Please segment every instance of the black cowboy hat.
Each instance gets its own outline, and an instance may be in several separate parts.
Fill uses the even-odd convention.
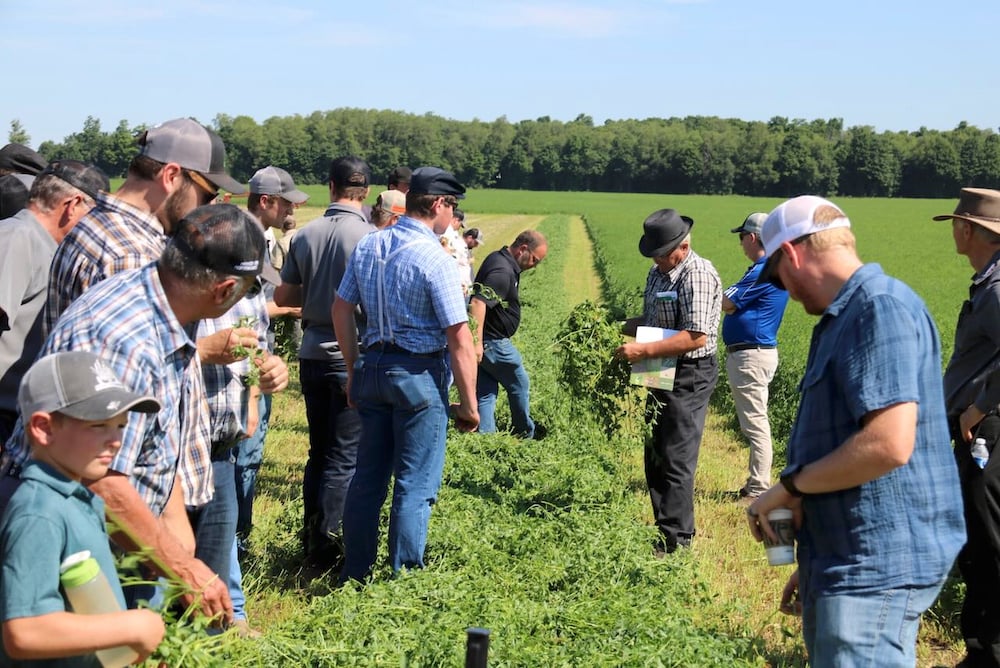
[[[661,209],[649,215],[643,223],[644,233],[639,242],[639,251],[643,256],[652,258],[666,255],[676,248],[689,233],[695,221],[691,218],[681,215],[674,209]]]

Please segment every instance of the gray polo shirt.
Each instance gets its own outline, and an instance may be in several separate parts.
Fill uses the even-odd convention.
[[[13,216],[0,222],[0,308],[4,315],[0,315],[0,410],[16,412],[18,391],[21,378],[36,357],[44,341],[42,334],[42,311],[46,303],[49,268],[57,246],[55,241],[28,209],[23,209]]]
[[[302,317],[303,335],[298,358],[315,360],[342,359],[332,325],[331,308],[349,259],[360,239],[376,229],[366,219],[362,211],[352,207],[335,203],[330,205],[322,217],[313,220],[297,231],[292,240],[281,271],[283,283],[302,286]]]

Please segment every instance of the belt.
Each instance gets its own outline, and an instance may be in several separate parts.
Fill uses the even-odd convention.
[[[726,348],[727,352],[734,352],[748,350],[766,350],[775,349],[777,345],[773,345],[750,343],[741,343],[739,344],[728,345]]]
[[[443,357],[447,349],[424,353],[412,352],[393,343],[385,342],[378,342],[367,347],[365,352],[378,352],[404,355],[419,358],[426,358],[437,359]]]

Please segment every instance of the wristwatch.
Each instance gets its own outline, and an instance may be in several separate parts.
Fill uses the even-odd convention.
[[[779,481],[786,490],[794,497],[802,497],[804,493],[795,486],[794,478],[805,466],[801,464],[796,464],[785,469],[780,475]]]

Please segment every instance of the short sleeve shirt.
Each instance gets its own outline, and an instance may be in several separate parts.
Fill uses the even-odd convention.
[[[337,289],[343,277],[350,256],[360,239],[375,230],[359,209],[332,203],[323,216],[306,225],[293,236],[281,272],[282,282],[302,286],[302,317],[303,335],[298,358],[315,360],[342,359],[332,326],[331,311]]]
[[[814,328],[806,370],[800,386],[801,402],[788,446],[789,465],[806,465],[832,452],[860,430],[865,415],[897,404],[915,402],[918,407],[917,437],[910,461],[888,473],[854,488],[803,497],[804,522],[799,534],[800,581],[805,591],[821,593],[869,592],[912,585],[923,586],[937,583],[946,575],[966,538],[959,484],[945,416],[940,369],[940,342],[935,325],[920,298],[905,284],[884,274],[878,265],[868,263],[850,277]]]
[[[60,564],[68,556],[86,550],[96,559],[124,610],[125,603],[109,545],[105,525],[103,501],[79,483],[66,478],[46,464],[31,460],[24,467],[21,484],[11,498],[0,524],[0,621],[44,615],[69,610],[60,588]],[[56,660],[27,662],[23,665],[41,666],[100,666],[95,655]],[[9,662],[0,643],[0,665],[22,665]]]
[[[74,300],[93,285],[123,270],[136,269],[158,259],[166,244],[167,238],[160,222],[153,214],[135,207],[112,195],[99,193],[94,207],[74,227],[58,246],[51,267],[45,311],[45,332],[51,331],[55,322]]]
[[[197,348],[191,337],[193,330],[180,324],[169,305],[154,263],[139,270],[122,272],[93,287],[75,301],[60,319],[42,349],[42,354],[65,350],[90,350],[101,356],[134,393],[156,396],[163,408],[156,414],[130,413],[120,448],[110,468],[128,477],[155,516],[161,514],[179,472],[186,506],[199,506],[211,499],[214,488],[210,457],[209,413]],[[20,464],[27,458],[27,444],[20,418],[5,448],[2,461]]]
[[[500,250],[489,254],[484,260],[476,277],[476,283],[480,285],[475,291],[473,298],[484,302],[487,308],[483,326],[483,339],[488,340],[510,338],[515,334],[519,326],[521,310],[519,299],[519,278],[522,270],[506,246]]]
[[[736,312],[723,316],[722,331],[723,340],[726,345],[743,344],[755,344],[775,346],[777,342],[777,333],[782,321],[788,298],[788,292],[769,283],[756,284],[766,259],[762,257],[753,264],[739,281],[725,290],[724,294],[736,306]]]
[[[687,258],[664,275],[655,264],[649,271],[644,292],[644,319],[647,326],[706,334],[706,345],[696,350],[680,355],[680,359],[699,359],[716,355],[722,296],[721,280],[712,263],[689,250]]]
[[[358,243],[338,290],[339,297],[352,304],[361,304],[367,314],[367,324],[362,342],[366,347],[379,342],[390,342],[414,353],[432,353],[446,348],[445,328],[468,321],[465,299],[459,286],[458,270],[453,258],[442,248],[437,236],[425,224],[403,215],[395,225],[365,237]]]
[[[23,209],[12,217],[4,220],[0,226],[0,309],[3,313],[0,317],[0,410],[16,412],[20,380],[35,359],[44,339],[42,332],[42,311],[46,303],[49,268],[57,243],[28,209]]]

